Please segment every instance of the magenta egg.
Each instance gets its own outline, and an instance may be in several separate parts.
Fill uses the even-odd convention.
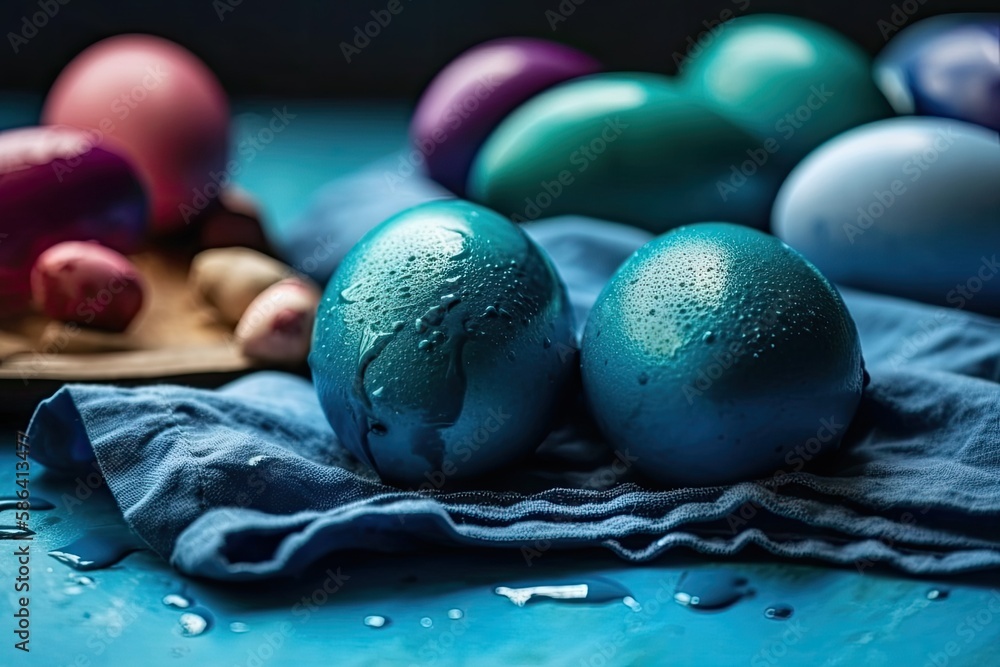
[[[601,71],[600,63],[585,53],[557,43],[531,38],[504,38],[483,43],[461,54],[437,74],[419,100],[411,125],[411,135],[417,163],[424,162],[430,176],[456,193],[464,192],[469,169],[476,152],[491,132],[506,115],[530,97],[562,81]]]
[[[49,247],[63,241],[93,239],[120,252],[129,252],[138,248],[146,231],[148,210],[144,191],[134,170],[126,159],[114,152],[92,144],[90,135],[77,129],[51,126],[19,129],[0,133],[0,316],[17,314],[30,304],[30,270],[37,257]]]
[[[228,154],[229,112],[227,97],[216,77],[200,59],[179,45],[154,36],[133,34],[113,37],[92,45],[74,58],[58,76],[46,99],[42,119],[45,124],[63,124],[93,130],[101,140],[124,151],[132,159],[149,191],[153,230],[162,232],[180,228],[193,219],[219,194],[219,181],[224,180]]]

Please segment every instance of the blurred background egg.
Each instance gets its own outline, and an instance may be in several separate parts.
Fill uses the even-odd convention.
[[[973,122],[1000,131],[1000,14],[952,14],[926,19],[906,28],[894,37],[875,60],[875,80],[898,113],[940,116]]]
[[[549,260],[517,226],[485,208],[459,201],[431,202],[406,211],[374,228],[346,257],[326,290],[319,309],[309,361],[323,409],[343,444],[390,482],[438,489],[449,480],[483,474],[527,454],[543,439],[578,367],[573,341],[572,315],[566,293]]]
[[[519,222],[550,216],[576,214],[629,223],[656,232],[701,220],[722,218],[766,228],[771,201],[781,181],[767,174],[729,184],[733,171],[747,159],[747,150],[763,149],[755,137],[680,91],[668,77],[643,73],[608,73],[594,75],[561,84],[530,99],[501,122],[476,156],[469,179],[470,197]]]
[[[859,403],[865,379],[858,332],[837,291],[811,264],[775,237],[746,227],[724,223],[704,223],[683,227],[656,238],[638,250],[611,279],[592,310],[584,334],[581,356],[584,388],[590,407],[605,436],[616,446],[630,452],[640,470],[659,482],[674,486],[699,486],[738,482],[793,469],[791,461],[807,446],[810,460],[837,447]]]
[[[1000,314],[1000,267],[996,259],[1000,251],[1000,139],[996,132],[963,121],[926,117],[906,117],[880,121],[850,131],[821,146],[794,169],[780,191],[773,212],[773,232],[802,253],[834,282],[892,295]]]
[[[213,73],[197,57],[176,43],[149,35],[130,34],[111,37],[89,47],[70,62],[55,81],[45,101],[41,122],[75,126],[96,131],[99,145],[107,142],[122,149],[135,163],[150,195],[153,229],[161,233],[179,228],[204,208],[202,196],[213,200],[218,194],[218,184],[213,177],[226,171],[230,109],[224,91]]]
[[[595,59],[573,48],[545,40],[528,38],[507,38],[489,41],[465,51],[437,74],[419,100],[411,125],[411,135],[414,148],[422,153],[430,176],[457,194],[464,193],[468,171],[476,151],[500,121],[516,107],[537,93],[559,82],[598,71],[602,68]]]
[[[67,241],[50,247],[38,257],[31,271],[31,286],[34,303],[38,309],[48,316],[61,321],[77,323],[118,333],[127,329],[141,309],[144,301],[145,283],[137,268],[124,256],[97,243],[91,242]]]
[[[707,45],[690,50],[680,66],[681,80],[686,91],[765,141],[767,152],[758,162],[766,161],[772,169],[781,164],[787,169],[820,143],[846,129],[891,115],[891,109],[872,80],[870,58],[859,46],[833,29],[806,19],[785,15],[762,14],[735,18],[725,24]]]
[[[32,265],[44,249],[63,241],[92,239],[121,252],[131,252],[138,248],[146,231],[148,210],[145,195],[135,172],[126,159],[105,147],[93,145],[91,136],[82,131],[66,127],[33,127],[0,132],[0,315],[13,315],[28,307],[31,297],[29,276]]]

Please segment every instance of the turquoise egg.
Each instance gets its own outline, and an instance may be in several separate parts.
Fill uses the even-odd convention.
[[[762,169],[783,164],[789,169],[808,152],[827,139],[849,128],[893,115],[891,108],[876,86],[871,73],[871,59],[857,44],[826,26],[795,16],[760,14],[736,18],[721,25],[709,44],[690,51],[681,65],[681,80],[686,91],[761,139],[767,152],[758,159]]]
[[[775,233],[809,259],[833,281],[878,292],[995,314],[1000,313],[1000,141],[997,132],[963,121],[926,117],[906,117],[886,120],[863,126],[837,137],[813,152],[789,175],[775,203],[772,222]]]
[[[450,480],[484,474],[528,454],[545,436],[578,366],[571,310],[564,287],[548,259],[517,225],[486,209],[458,200],[422,204],[396,215],[373,229],[347,254],[326,289],[317,317],[309,361],[323,410],[342,443],[388,482],[418,488],[440,488]]]
[[[473,162],[468,185],[469,196],[518,222],[566,214],[577,214],[632,224],[656,232],[707,219],[725,219],[766,228],[773,197],[780,185],[780,177],[770,173],[733,180],[750,153],[764,150],[757,138],[680,92],[669,78],[653,74],[611,73],[583,77],[548,89],[517,108],[491,134]]]
[[[698,486],[730,483],[800,470],[820,455],[837,447],[860,401],[865,376],[858,332],[838,292],[809,262],[774,236],[730,223],[704,223],[679,228],[645,244],[622,266],[602,292],[588,319],[582,344],[581,360],[584,391],[599,426],[614,446],[636,459],[636,467],[653,479],[670,486]]]

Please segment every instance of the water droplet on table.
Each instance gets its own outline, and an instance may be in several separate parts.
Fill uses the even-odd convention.
[[[95,580],[90,577],[81,575],[71,574],[67,576],[67,585],[63,592],[67,595],[78,595],[83,593],[85,589],[95,585]]]
[[[587,603],[596,604],[614,602],[625,603],[626,596],[634,601],[629,590],[617,582],[601,577],[589,577],[584,579],[549,584],[513,587],[509,586],[498,586],[493,590],[496,594],[507,598],[517,606],[523,606],[528,603],[544,600],[566,603]]]
[[[728,570],[688,571],[681,577],[674,594],[674,599],[677,603],[694,610],[704,611],[721,610],[733,605],[742,598],[752,593],[748,586],[747,579]]]
[[[203,608],[193,607],[182,614],[179,619],[179,623],[181,628],[181,634],[186,637],[190,637],[199,636],[209,631],[213,626],[213,618],[210,612]]]
[[[769,619],[776,620],[786,620],[792,617],[794,610],[792,606],[784,604],[776,604],[765,609],[764,616]]]
[[[163,604],[169,607],[180,609],[186,609],[192,606],[193,600],[190,599],[179,593],[172,593],[164,596],[162,599]]]
[[[940,588],[932,588],[927,592],[926,596],[928,600],[937,601],[941,601],[947,599],[951,593],[948,589]]]
[[[229,626],[230,631],[237,634],[246,633],[250,631],[250,627],[246,623],[240,622],[232,622]]]
[[[630,596],[625,596],[622,601],[628,608],[637,613],[642,611],[642,607],[640,603]]]
[[[380,615],[370,615],[365,617],[363,621],[366,626],[374,628],[382,628],[390,623],[389,619]]]
[[[452,620],[458,620],[464,618],[464,613],[461,609],[453,608],[448,611],[447,614],[448,618]]]
[[[433,620],[428,617],[424,617],[420,619],[420,625],[425,628],[431,628],[433,625]]]
[[[119,562],[129,554],[147,548],[125,528],[116,526],[95,528],[81,538],[63,547],[49,552],[51,557],[77,570],[85,571],[109,567]]]
[[[55,508],[55,505],[46,499],[33,495],[27,500],[30,510],[50,510]],[[14,511],[19,509],[19,504],[26,501],[15,497],[2,497],[0,500],[0,511],[9,510]]]

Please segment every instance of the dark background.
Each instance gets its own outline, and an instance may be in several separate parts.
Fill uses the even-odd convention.
[[[938,14],[962,11],[1000,11],[1000,0],[891,0],[857,0],[806,3],[786,0],[713,0],[708,2],[593,0],[562,0],[563,6],[576,8],[553,32],[545,11],[558,9],[561,0],[398,0],[404,8],[348,65],[339,44],[354,39],[354,28],[372,20],[371,10],[385,10],[388,0],[344,0],[338,1],[266,0],[70,0],[63,6],[56,0],[0,0],[0,88],[43,93],[66,62],[88,45],[101,38],[124,32],[148,32],[172,39],[198,54],[215,70],[229,92],[235,95],[413,97],[452,56],[481,41],[498,36],[525,35],[554,39],[588,51],[614,68],[674,72],[673,53],[686,50],[689,37],[696,40],[706,21],[716,21],[726,8],[738,14],[781,12],[813,18],[848,35],[873,54],[886,42],[879,21],[889,21],[895,7],[904,5],[912,11],[905,24]],[[8,33],[23,31],[22,18],[40,12],[39,2],[60,9],[15,55]],[[233,9],[220,15],[219,6]]]

